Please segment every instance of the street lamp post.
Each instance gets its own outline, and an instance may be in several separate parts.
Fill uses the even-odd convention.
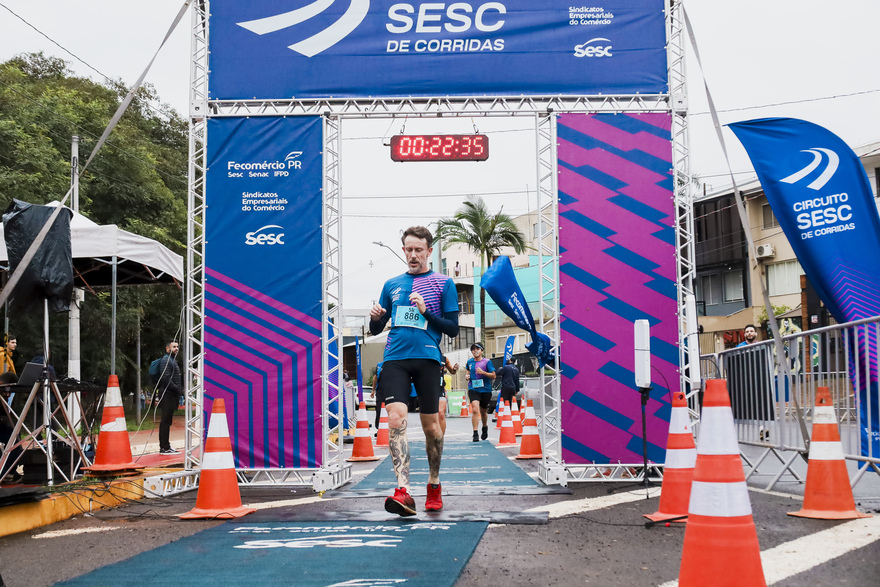
[[[387,248],[389,250],[399,259],[406,265],[406,261],[393,249],[389,246],[379,241],[373,241],[372,244],[377,245],[381,247]]]

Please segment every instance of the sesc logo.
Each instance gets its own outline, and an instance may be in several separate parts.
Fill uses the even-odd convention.
[[[356,29],[367,15],[370,7],[370,0],[351,0],[348,7],[337,21],[312,36],[291,45],[288,48],[307,57],[312,57],[332,47]],[[294,10],[255,20],[237,23],[238,25],[259,35],[272,33],[298,25],[318,16],[334,4],[334,0],[315,0],[309,4]]]
[[[281,231],[285,230],[280,225],[267,225],[252,232],[247,232],[245,245],[268,245],[285,244],[283,240],[284,232],[268,232],[268,229],[278,229]]]
[[[574,56],[579,58],[584,57],[612,57],[611,49],[612,51],[611,41],[606,38],[594,38],[580,45],[575,46],[574,51]],[[606,47],[597,44],[601,42],[608,43]]]
[[[823,153],[826,160],[825,166],[820,175],[806,186],[814,190],[819,190],[823,188],[833,176],[838,168],[840,159],[837,153],[829,149],[816,147],[816,148],[805,149],[799,152],[810,153],[814,158],[806,167],[779,181],[790,184],[796,183],[805,178],[818,168],[823,161]]]

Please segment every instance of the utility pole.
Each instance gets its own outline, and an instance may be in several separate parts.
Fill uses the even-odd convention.
[[[73,288],[69,314],[68,355],[68,376],[77,380],[81,379],[80,324],[80,303],[84,297],[84,291],[79,288]],[[70,165],[71,206],[75,214],[79,212],[79,187],[78,183],[79,171],[79,137],[75,135],[72,137]],[[76,400],[76,394],[71,394],[68,405],[68,411],[72,421],[76,422],[80,419],[79,404]]]

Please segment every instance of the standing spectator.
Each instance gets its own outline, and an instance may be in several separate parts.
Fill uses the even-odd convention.
[[[16,349],[17,343],[16,337],[8,333],[6,337],[7,342],[1,350],[0,348],[0,363],[2,363],[2,373],[9,372],[16,374],[16,371],[12,359],[12,352]]]
[[[752,324],[747,324],[744,329],[744,336],[745,340],[738,344],[737,348],[754,344],[757,340],[757,334],[756,327]]]
[[[473,358],[469,359],[466,365],[467,371],[466,376],[468,383],[468,396],[471,407],[471,413],[473,429],[473,441],[478,442],[481,436],[484,441],[488,438],[488,409],[492,394],[491,389],[492,381],[496,376],[494,366],[491,361],[483,357],[483,345],[476,341],[470,348]],[[482,421],[482,435],[477,431],[481,419]]]
[[[512,398],[516,395],[520,387],[520,371],[512,361],[497,370],[495,375],[501,377],[501,387],[499,395],[499,400],[498,407],[503,406],[505,402],[512,402]]]
[[[0,456],[4,452],[8,453],[6,462],[2,470],[0,470],[0,482],[10,472],[22,452],[20,446],[13,449],[10,447],[17,439],[13,438],[15,424],[10,411],[4,406],[0,406]],[[6,371],[0,375],[0,402],[7,403],[11,403],[10,395],[10,386],[14,385],[17,381],[17,377],[14,372]],[[13,471],[9,481],[16,481],[18,476]]]
[[[176,358],[180,347],[177,341],[171,340],[166,343],[166,353],[159,364],[158,405],[161,411],[161,417],[159,431],[160,454],[180,454],[177,450],[173,449],[170,443],[170,433],[174,412],[178,407],[179,399],[183,394],[181,374]]]
[[[460,265],[458,261],[457,260],[454,269],[454,275],[455,277],[459,277],[460,275]]]

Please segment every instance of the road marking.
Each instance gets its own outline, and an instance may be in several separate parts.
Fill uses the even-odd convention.
[[[880,539],[880,517],[858,519],[784,543],[761,553],[761,560],[766,582],[771,585],[789,578],[844,555],[851,551],[868,545]],[[663,583],[660,587],[678,587],[678,580]]]
[[[32,536],[35,539],[54,538],[88,533],[103,532],[119,529],[121,527],[108,526],[110,527],[90,527],[75,529],[51,531]]]
[[[526,510],[528,512],[538,512],[547,511],[550,518],[554,518],[566,516],[589,511],[593,511],[621,504],[645,499],[645,494],[643,489],[617,493],[600,496],[560,502],[536,507]]]
[[[260,503],[248,504],[247,507],[259,510],[301,505],[305,505],[325,501],[331,501],[337,498],[325,498],[318,496],[311,497]]]

